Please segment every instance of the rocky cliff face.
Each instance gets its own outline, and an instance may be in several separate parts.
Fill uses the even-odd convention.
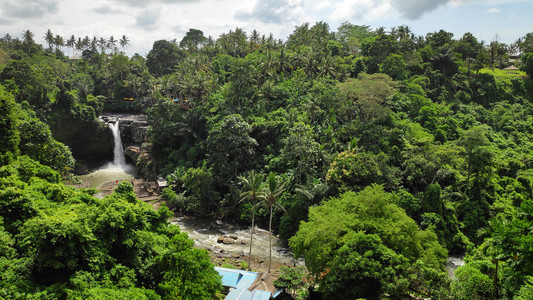
[[[122,142],[125,148],[131,145],[140,145],[143,143],[148,142],[147,132],[148,126],[147,119],[147,115],[102,115],[101,118],[102,121],[108,123],[113,123],[120,119],[119,126]]]
[[[78,162],[82,162],[90,167],[95,167],[103,163],[113,157],[113,137],[107,125],[100,122],[87,123],[80,120],[76,120],[71,118],[62,118],[50,125],[51,130],[55,138],[60,141],[69,146],[74,156]]]
[[[151,145],[148,143],[144,143],[139,146],[132,145],[128,146],[125,150],[125,155],[130,158],[135,162],[137,169],[138,174],[143,178],[147,180],[156,180],[155,169],[153,163],[153,159],[150,154]]]

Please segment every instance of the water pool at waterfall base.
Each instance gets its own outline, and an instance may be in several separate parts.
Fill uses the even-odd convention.
[[[82,182],[82,187],[99,189],[106,183],[113,183],[117,184],[123,181],[134,181],[135,166],[126,163],[123,146],[121,138],[119,125],[120,119],[118,119],[113,123],[108,123],[108,126],[113,135],[114,146],[113,157],[113,161],[106,164],[100,168],[88,174],[79,177]]]

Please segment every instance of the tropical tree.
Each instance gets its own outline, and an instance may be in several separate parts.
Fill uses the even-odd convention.
[[[180,42],[179,45],[182,48],[184,48],[191,52],[197,51],[200,46],[206,41],[206,38],[201,30],[190,28],[189,30]]]
[[[278,178],[274,172],[270,172],[267,178],[267,184],[264,193],[261,197],[262,201],[259,202],[265,204],[268,208],[270,213],[269,220],[269,263],[268,274],[271,270],[272,252],[272,219],[273,209],[275,206],[285,211],[283,207],[280,202],[278,202],[280,196],[285,192],[286,182],[282,183],[278,180]]]
[[[9,44],[12,40],[12,36],[8,33],[6,33],[2,38],[1,40],[6,43]]]
[[[97,52],[99,44],[98,38],[93,36],[93,39],[92,37],[90,45],[91,51],[93,51],[95,53]]]
[[[117,42],[117,40],[112,36],[110,36],[110,37],[107,41],[108,48],[115,52],[116,52],[117,48],[116,44]]]
[[[47,42],[50,50],[51,50],[54,44],[54,36],[50,29],[48,29],[44,36],[45,41]]]
[[[122,36],[119,41],[120,46],[124,49],[130,44],[130,40],[129,39],[126,35],[122,35]]]
[[[524,54],[521,59],[522,63],[522,64],[520,68],[523,71],[531,78],[533,78],[533,53],[531,52]]]
[[[74,49],[76,44],[76,39],[74,35],[71,35],[70,38],[68,38],[65,44],[66,47],[70,49]],[[70,53],[69,54],[70,56]]]
[[[59,35],[56,35],[54,38],[54,43],[56,47],[57,50],[57,47],[61,47],[65,45],[65,43],[63,37]]]
[[[154,42],[153,46],[146,58],[146,66],[148,67],[148,71],[153,75],[157,77],[173,73],[175,65],[179,63],[183,55],[182,51],[173,43],[169,41],[163,40],[159,40]]]
[[[256,30],[254,29],[250,34],[249,38],[250,46],[250,52],[253,52],[257,48],[260,43],[260,33]]]
[[[79,52],[81,52],[83,49],[83,41],[81,37],[78,37],[78,38],[75,43],[75,49],[74,53]]]
[[[108,47],[107,41],[104,37],[100,37],[98,41],[98,45],[101,51],[101,53],[105,53],[105,50],[109,48]]]
[[[254,156],[258,144],[256,140],[250,136],[251,126],[238,114],[233,114],[225,117],[209,131],[206,147],[208,162],[213,168],[213,172],[219,186],[225,186],[232,180],[236,179],[237,175],[245,171],[252,169]]]
[[[82,43],[82,49],[84,50],[89,48],[91,44],[91,39],[87,35],[83,38]]]
[[[27,51],[35,44],[33,37],[34,37],[34,35],[29,29],[24,31],[23,32],[22,37],[23,41],[23,45],[24,45]]]
[[[362,26],[350,24],[349,22],[343,22],[338,28],[336,35],[339,41],[344,47],[345,51],[349,54],[356,55],[359,53],[361,45],[362,40],[372,36],[373,34],[371,31],[369,26]]]
[[[254,224],[255,218],[255,212],[256,200],[264,196],[264,192],[261,186],[264,180],[264,174],[256,174],[254,169],[245,177],[243,176],[239,177],[241,183],[244,187],[244,191],[240,194],[241,198],[241,202],[245,200],[251,201],[252,205],[251,207],[252,213],[252,223],[250,231],[250,240],[248,268],[250,271],[251,265],[251,255],[253,239]]]
[[[296,255],[303,254],[308,269],[318,284],[318,289],[325,299],[378,299],[387,293],[390,298],[399,299],[412,291],[430,296],[433,291],[428,290],[425,284],[410,284],[417,278],[411,274],[419,271],[426,272],[439,279],[445,276],[440,270],[446,260],[447,252],[439,243],[432,229],[421,230],[413,219],[409,218],[403,209],[396,206],[396,195],[385,192],[383,186],[373,185],[358,193],[348,192],[324,202],[319,206],[309,208],[309,220],[301,223],[298,233],[290,239],[290,245]]]

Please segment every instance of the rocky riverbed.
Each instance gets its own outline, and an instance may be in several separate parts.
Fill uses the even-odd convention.
[[[195,242],[195,247],[208,250],[213,264],[217,266],[232,266],[236,268],[243,268],[247,266],[249,260],[248,256],[250,237],[250,228],[228,223],[214,219],[203,219],[181,216],[173,219],[171,223],[179,226],[182,231],[187,233]],[[251,266],[251,270],[264,273],[268,271],[269,258],[268,254],[269,234],[267,230],[256,228],[254,232]],[[277,237],[273,236],[272,263],[270,280],[274,281],[279,275],[279,269],[283,266],[294,266],[303,264],[303,260],[295,260],[290,251]],[[135,194],[142,201],[150,203],[156,210],[162,205],[156,183],[133,178],[129,180],[133,185]],[[90,180],[95,178],[90,174],[84,176],[84,181],[76,186],[85,188],[93,187],[98,190],[96,196],[101,198],[112,193],[116,186],[123,180],[110,180],[92,187]]]

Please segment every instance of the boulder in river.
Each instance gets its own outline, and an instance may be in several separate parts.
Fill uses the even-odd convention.
[[[224,237],[223,242],[223,244],[233,244],[235,240],[229,237]]]

